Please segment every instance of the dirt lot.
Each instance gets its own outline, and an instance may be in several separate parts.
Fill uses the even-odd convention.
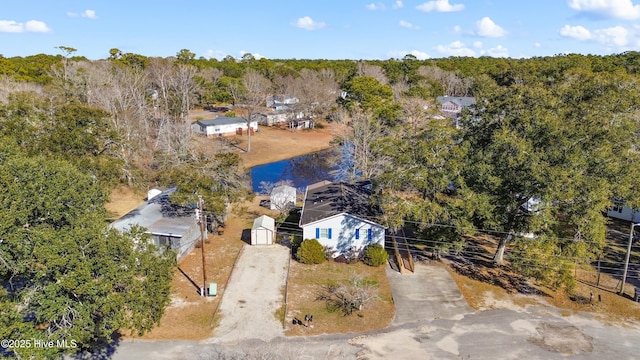
[[[328,334],[356,332],[360,332],[384,328],[390,325],[394,315],[394,309],[390,285],[386,276],[385,267],[370,267],[361,262],[349,264],[339,263],[331,261],[316,265],[307,265],[292,261],[290,270],[286,327],[285,334],[289,336]],[[374,285],[377,292],[377,299],[371,302],[360,312],[356,312],[346,316],[339,310],[330,311],[323,300],[317,298],[324,294],[327,285],[348,282],[354,275],[359,276],[362,280]],[[305,315],[313,315],[313,320],[308,327],[292,324],[292,318],[303,320]]]
[[[293,131],[285,128],[262,126],[258,126],[258,132],[251,136],[251,153],[244,152],[247,147],[247,136],[235,135],[224,139],[234,144],[234,148],[240,155],[246,168],[294,157],[326,149],[332,146],[330,142],[335,138],[345,133],[347,128],[338,124],[322,122],[322,128]],[[207,119],[215,117],[215,113],[204,111],[192,111],[191,119]],[[220,141],[216,139],[208,139],[212,141]]]

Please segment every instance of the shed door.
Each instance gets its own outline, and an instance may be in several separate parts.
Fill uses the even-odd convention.
[[[265,229],[258,229],[256,230],[257,234],[256,244],[260,245],[264,245],[268,244],[268,231]]]

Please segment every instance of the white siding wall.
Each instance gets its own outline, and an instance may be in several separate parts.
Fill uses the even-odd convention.
[[[309,224],[303,227],[303,239],[310,239],[315,238],[323,245],[337,250],[337,255],[348,252],[352,246],[359,250],[372,243],[377,243],[384,247],[385,231],[382,226],[364,221],[354,216],[348,215],[338,215]],[[317,236],[317,229],[327,229],[327,236]],[[358,233],[358,239],[356,239],[356,233]],[[371,237],[369,240],[369,233],[371,233]],[[329,231],[331,236],[329,237]]]
[[[632,209],[626,206],[619,206],[608,210],[607,212],[607,216],[623,220],[635,222],[640,222],[640,211]]]
[[[219,125],[211,125],[206,127],[205,133],[208,137],[217,136],[221,134],[224,135],[235,134],[237,128],[241,128],[246,131],[247,127],[246,122],[238,122],[238,123]],[[258,125],[257,121],[252,121],[251,126],[254,130],[258,130]]]

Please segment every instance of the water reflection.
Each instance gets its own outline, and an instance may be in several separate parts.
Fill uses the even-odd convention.
[[[292,182],[294,187],[299,188],[304,188],[308,185],[324,180],[336,181],[342,178],[340,169],[343,167],[344,150],[341,146],[331,149],[319,152],[254,167],[250,170],[252,182],[252,187],[254,192],[260,192],[260,186],[261,182],[266,182],[275,183],[279,181],[288,180]]]

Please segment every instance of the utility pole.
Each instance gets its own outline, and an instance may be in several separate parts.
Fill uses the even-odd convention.
[[[634,223],[632,222],[630,227],[630,231],[627,250],[626,254],[624,270],[622,280],[620,294],[624,294],[624,288],[626,280],[631,251],[633,239],[634,231],[634,227],[639,226],[640,224],[640,223]]]
[[[204,233],[206,217],[205,217],[203,209],[203,200],[201,195],[198,195],[198,201],[199,219],[198,219],[200,226],[202,259],[203,282],[203,286],[201,288],[201,296],[206,296],[206,272],[205,249],[205,242]]]

